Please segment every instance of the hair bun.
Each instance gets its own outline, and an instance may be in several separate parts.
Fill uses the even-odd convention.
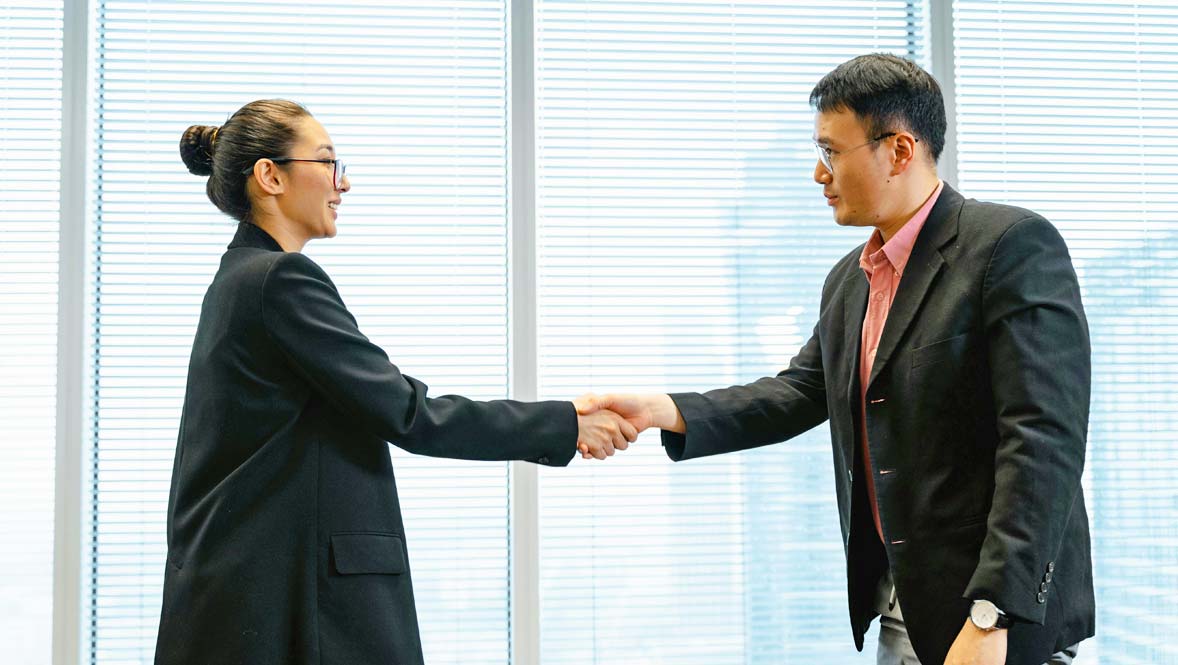
[[[184,163],[192,174],[200,176],[207,176],[213,174],[213,159],[214,139],[219,128],[211,126],[192,125],[183,133],[179,146],[181,156]]]

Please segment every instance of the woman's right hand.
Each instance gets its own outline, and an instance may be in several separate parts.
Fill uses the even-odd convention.
[[[613,455],[616,450],[626,450],[631,442],[636,440],[638,433],[635,427],[619,415],[609,410],[602,410],[586,415],[578,415],[578,440],[577,445],[584,459],[595,458],[601,460]]]

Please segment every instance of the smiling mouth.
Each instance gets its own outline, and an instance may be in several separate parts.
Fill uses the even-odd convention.
[[[328,207],[333,210],[338,210],[339,204],[340,203],[336,203],[328,202]]]

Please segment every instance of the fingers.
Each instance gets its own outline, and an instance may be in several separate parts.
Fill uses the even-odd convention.
[[[624,437],[627,442],[632,442],[636,441],[639,433],[637,428],[629,421],[625,419],[622,419],[619,426]]]
[[[587,415],[578,415],[578,437],[577,448],[583,459],[594,459],[603,460],[621,450],[627,450],[631,442],[636,440],[640,430],[633,424],[615,412],[603,409]],[[588,395],[577,400],[587,403],[594,399],[601,399],[596,396]],[[596,406],[602,406],[599,401]]]
[[[611,442],[613,450],[625,450],[628,445],[628,443],[620,431],[615,431],[612,435]]]

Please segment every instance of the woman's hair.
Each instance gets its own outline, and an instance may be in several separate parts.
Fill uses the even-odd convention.
[[[190,172],[199,176],[209,176],[206,191],[211,202],[224,213],[242,222],[251,221],[251,204],[246,187],[249,177],[248,171],[258,159],[283,156],[297,140],[297,124],[300,119],[311,115],[301,105],[285,100],[259,100],[247,104],[236,112],[220,127],[193,125],[183,133],[179,146],[181,157]]]

